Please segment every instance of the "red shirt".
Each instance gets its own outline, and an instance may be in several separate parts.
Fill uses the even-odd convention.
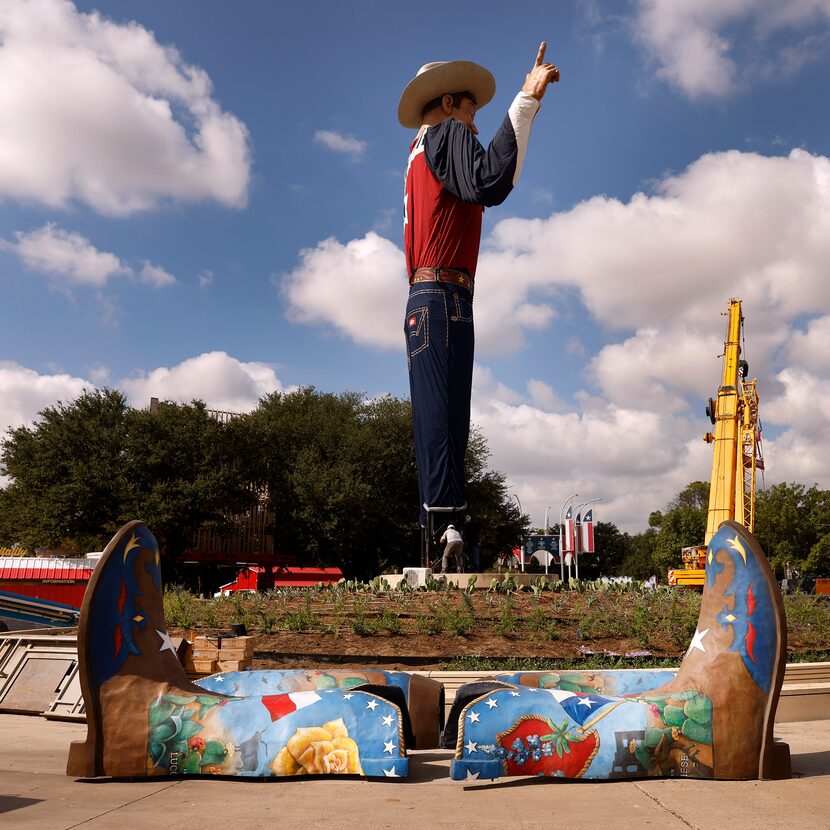
[[[476,272],[484,207],[501,204],[513,188],[520,175],[533,119],[540,103],[527,93],[520,92],[516,97],[486,151],[465,124],[454,119],[448,119],[419,133],[411,146],[405,181],[404,230],[405,253],[409,278],[419,267],[447,267],[465,271],[473,278]]]
[[[446,267],[462,270],[474,278],[476,269],[480,243],[483,209],[482,205],[464,202],[446,190],[426,164],[423,145],[425,131],[412,144],[407,168],[405,188],[404,240],[408,275],[410,279],[416,269],[422,267]]]

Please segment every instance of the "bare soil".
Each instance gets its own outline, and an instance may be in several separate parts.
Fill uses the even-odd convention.
[[[254,668],[291,668],[321,666],[355,667],[370,664],[392,669],[440,669],[471,656],[498,660],[582,660],[593,656],[606,658],[609,664],[622,661],[678,663],[695,631],[701,597],[693,592],[654,593],[544,592],[537,596],[526,593],[502,595],[489,592],[389,593],[374,594],[308,591],[279,595],[248,595],[229,600],[193,600],[185,616],[168,607],[168,619],[182,635],[192,630],[220,632],[234,622],[244,622],[257,641]],[[804,598],[785,598],[790,622],[789,650],[791,654],[826,652],[830,643],[830,606]]]

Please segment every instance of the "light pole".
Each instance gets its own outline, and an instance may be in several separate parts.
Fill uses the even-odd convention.
[[[578,517],[582,515],[582,510],[590,504],[604,500],[600,497],[598,497],[587,501],[579,505],[576,510],[576,516]],[[574,556],[576,572],[576,579],[579,579],[578,554],[576,549],[578,546],[575,541],[575,547]],[[575,538],[576,540],[577,533],[575,529]],[[581,522],[580,524],[580,536],[581,534]]]
[[[564,502],[560,511],[559,530],[559,544],[561,580],[564,582],[564,527],[563,525],[565,509],[572,500],[578,496],[578,493],[574,493]]]

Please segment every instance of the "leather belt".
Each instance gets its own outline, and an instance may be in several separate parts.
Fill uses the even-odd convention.
[[[435,281],[455,284],[464,287],[472,294],[474,287],[474,280],[465,273],[456,269],[441,267],[424,267],[416,269],[411,280],[411,284],[427,281]]]

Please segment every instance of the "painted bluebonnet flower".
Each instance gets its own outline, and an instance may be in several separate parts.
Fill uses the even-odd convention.
[[[524,748],[524,741],[520,738],[516,738],[511,745],[511,749],[517,752],[521,752]]]
[[[540,743],[540,738],[538,734],[534,734],[527,737],[527,743],[529,747],[534,748],[539,747]]]
[[[508,755],[507,749],[504,747],[499,746],[497,753],[498,757],[503,759],[504,758]]]
[[[524,765],[526,760],[524,754],[520,754],[516,759],[516,763],[519,767],[520,766]]]
[[[542,757],[542,753],[540,749],[534,749],[531,756],[533,761],[537,762],[540,761]]]
[[[553,751],[553,746],[552,742],[544,742],[541,747],[542,754],[547,757],[552,755],[554,750]]]

